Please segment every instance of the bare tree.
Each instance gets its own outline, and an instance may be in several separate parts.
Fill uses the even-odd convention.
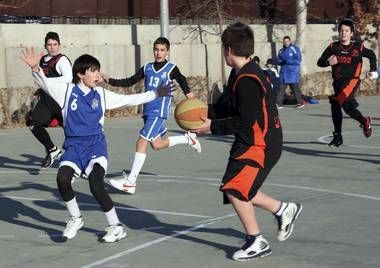
[[[189,32],[187,36],[188,37],[193,33],[198,33],[202,42],[204,33],[214,35],[221,36],[223,30],[223,26],[226,20],[236,20],[237,18],[231,15],[231,8],[239,4],[241,8],[249,8],[251,4],[246,1],[234,0],[188,0],[182,5],[176,7],[181,15],[182,13],[184,18],[203,18],[209,21],[213,20],[217,21],[217,27],[213,28],[209,26],[208,30],[203,29],[200,23],[195,26],[190,26]],[[221,63],[221,73],[222,83],[225,84],[226,82],[225,65]],[[223,62],[223,51],[221,47],[221,52],[222,60]]]
[[[305,29],[307,24],[307,9],[309,1],[310,0],[297,0],[296,9],[297,18],[296,21],[296,42],[297,44],[300,48],[303,54],[305,53],[305,47],[306,33]],[[305,73],[306,71],[305,66],[307,65],[303,65],[303,68],[301,68],[301,73]]]
[[[364,2],[357,0],[353,0],[353,18],[356,22],[356,30],[361,36],[365,40],[375,42],[377,43],[378,52],[378,56],[380,59],[380,2],[377,0],[369,0]],[[378,81],[377,87],[377,91],[380,92],[380,84]],[[372,32],[369,26],[372,26]]]

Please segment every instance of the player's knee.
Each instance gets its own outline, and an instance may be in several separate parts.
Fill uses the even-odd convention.
[[[71,167],[65,166],[59,168],[57,176],[57,181],[58,189],[62,197],[65,202],[72,200],[74,197],[74,193],[71,186],[71,181],[74,174],[74,171]]]
[[[104,176],[105,172],[103,168],[99,164],[95,164],[92,171],[91,172],[88,177],[90,186],[90,190],[92,194],[96,197],[100,197],[103,196],[106,191],[105,192],[104,181]]]
[[[156,151],[160,150],[162,148],[160,144],[152,142],[151,145],[152,149]]]
[[[38,129],[39,128],[44,127],[44,124],[40,122],[32,120],[29,120],[28,125],[29,128],[32,132]]]
[[[346,102],[347,103],[344,103],[342,107],[345,113],[349,115],[351,115],[353,112],[355,108],[356,107],[354,107],[350,104]]]

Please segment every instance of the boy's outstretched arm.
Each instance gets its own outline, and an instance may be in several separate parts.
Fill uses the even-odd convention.
[[[39,63],[43,55],[43,52],[37,53],[35,52],[34,47],[28,48],[27,46],[26,48],[21,50],[21,58],[32,70],[33,71],[38,72],[39,70]]]
[[[31,48],[26,48],[21,51],[22,55],[21,54],[21,59],[32,69],[32,73],[34,80],[40,88],[53,98],[62,108],[64,104],[64,99],[68,85],[68,83],[51,83],[45,75],[43,71],[39,66],[40,60],[44,53],[36,53],[33,47]]]
[[[104,88],[106,104],[106,109],[112,109],[119,108],[125,106],[133,106],[143,104],[151,101],[159,97],[166,96],[170,93],[172,89],[171,85],[161,87],[155,91],[149,91],[142,93],[126,95],[122,94],[118,94]]]

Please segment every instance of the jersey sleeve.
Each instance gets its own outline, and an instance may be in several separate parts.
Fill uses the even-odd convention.
[[[154,91],[148,91],[143,93],[127,95],[122,94],[118,94],[104,88],[106,106],[106,110],[118,108],[125,106],[133,106],[138,105],[149,102],[153,100],[157,97],[157,93]]]
[[[40,67],[38,72],[32,71],[32,73],[34,80],[40,88],[53,98],[59,105],[61,107],[65,106],[64,105],[66,91],[69,85],[69,83],[55,83],[48,79],[41,68]]]
[[[62,75],[60,77],[56,77],[46,78],[52,83],[68,83],[72,82],[73,77],[72,72],[72,68],[71,64],[69,60],[66,56],[62,56],[58,61],[55,68],[56,68],[57,72]]]
[[[180,86],[184,94],[186,95],[191,92],[191,91],[188,85],[186,77],[182,74],[177,66],[175,66],[173,70],[170,74],[170,78],[176,80]]]
[[[136,74],[128,78],[123,79],[119,79],[109,78],[108,84],[112,86],[125,87],[129,87],[135,84],[144,78],[144,69],[142,66]]]
[[[377,61],[375,53],[370,49],[365,48],[367,47],[363,47],[363,57],[368,58],[370,62],[370,71],[376,71],[377,68],[376,63]]]
[[[330,44],[324,51],[321,56],[318,60],[317,62],[317,66],[322,67],[328,67],[329,65],[327,61],[329,57],[333,55],[332,46],[332,44]]]
[[[211,120],[211,133],[219,135],[227,135],[249,131],[251,128],[253,123],[255,122],[262,111],[262,90],[259,84],[253,78],[244,77],[239,80],[236,86],[236,92],[235,92],[237,99],[237,113],[233,116],[221,119]]]

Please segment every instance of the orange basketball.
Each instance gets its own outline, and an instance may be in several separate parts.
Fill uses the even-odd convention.
[[[205,103],[200,100],[195,98],[186,99],[177,104],[174,115],[177,123],[181,128],[186,130],[198,127],[203,123],[200,117],[207,117],[208,107]]]

